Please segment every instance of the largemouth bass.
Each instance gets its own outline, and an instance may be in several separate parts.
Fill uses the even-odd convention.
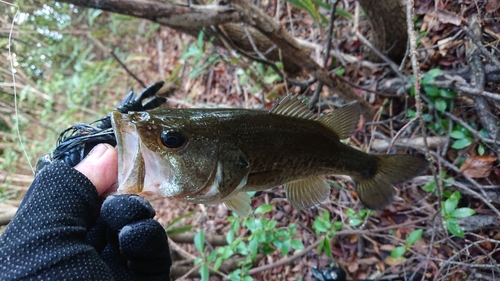
[[[348,175],[354,180],[359,198],[367,208],[379,209],[389,204],[394,194],[393,185],[406,181],[418,175],[428,166],[428,162],[423,156],[403,155],[378,155],[365,153],[342,143],[342,139],[348,138],[359,121],[360,111],[359,105],[351,104],[319,117],[313,114],[307,106],[294,96],[286,96],[271,111],[240,109],[182,109],[160,108],[149,111],[122,113],[116,111],[112,113],[112,123],[116,134],[119,157],[119,192],[139,194],[150,200],[166,197],[174,197],[192,202],[208,204],[224,203],[241,217],[250,214],[250,198],[246,192],[265,190],[284,184],[286,196],[293,206],[300,209],[310,208],[317,205],[329,197],[331,189],[322,176],[333,174]]]

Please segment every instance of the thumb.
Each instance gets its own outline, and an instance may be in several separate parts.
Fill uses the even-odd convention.
[[[117,167],[118,163],[117,156],[117,151],[110,144],[98,144],[81,163],[80,163],[74,168],[87,177],[95,186],[99,195],[101,195],[106,192],[114,191],[116,188],[118,173]]]

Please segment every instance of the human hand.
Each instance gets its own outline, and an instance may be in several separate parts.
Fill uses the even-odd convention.
[[[159,223],[153,220],[154,211],[148,202],[135,195],[118,195],[107,197],[99,213],[99,195],[109,193],[116,189],[115,184],[117,180],[117,154],[115,149],[108,145],[99,145],[74,169],[61,162],[57,161],[46,167],[35,179],[14,218],[0,238],[0,280],[23,279],[70,280],[168,280],[171,263],[167,239],[165,232]]]

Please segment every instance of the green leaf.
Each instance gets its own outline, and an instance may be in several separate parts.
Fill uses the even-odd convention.
[[[457,94],[454,90],[444,89],[440,89],[439,93],[441,97],[450,99],[455,98]]]
[[[482,156],[484,155],[485,151],[485,149],[483,145],[479,145],[477,150],[479,155]]]
[[[442,70],[438,68],[434,68],[426,72],[423,79],[422,80],[422,84],[428,84],[433,82],[437,76],[439,76],[442,72]]]
[[[209,275],[209,269],[207,264],[204,264],[200,267],[199,272],[201,276],[201,280],[206,281],[208,281],[210,276]]]
[[[103,10],[97,9],[88,9],[88,22],[89,26],[93,26],[94,21],[98,16],[102,14]]]
[[[281,253],[283,257],[287,256],[290,248],[290,240],[284,240],[280,248]]]
[[[416,111],[414,110],[409,109],[408,111],[407,109],[407,116],[408,118],[412,118],[416,117]]]
[[[451,214],[456,208],[458,204],[459,198],[453,195],[445,201],[444,206],[445,214]]]
[[[253,277],[246,275],[248,276],[244,276],[243,279],[243,281],[252,281],[255,279]]]
[[[241,279],[240,274],[241,276],[241,269],[237,269],[235,270],[231,273],[228,276],[230,280],[235,281],[240,281]]]
[[[469,217],[475,214],[476,213],[475,210],[474,210],[470,208],[467,208],[463,207],[465,208],[459,208],[455,210],[451,213],[451,216],[455,218],[464,218]]]
[[[354,227],[359,225],[362,224],[363,221],[361,219],[355,218],[351,218],[349,221],[349,225]]]
[[[195,247],[199,253],[204,253],[204,247],[205,239],[205,235],[203,230],[201,230],[195,235],[194,240]]]
[[[343,68],[341,68],[336,71],[336,75],[341,76],[345,73],[345,69]]]
[[[437,186],[435,182],[431,182],[427,184],[422,188],[422,189],[427,192],[433,192],[436,188]]]
[[[323,248],[325,253],[328,257],[333,258],[331,250],[331,246],[329,237],[328,236],[324,238],[324,248]]]
[[[333,225],[335,230],[339,231],[340,230],[343,228],[343,223],[340,221],[335,221]]]
[[[417,229],[419,230],[414,230],[408,237],[407,242],[407,246],[411,246],[412,245],[421,238],[423,231],[422,229]]]
[[[424,85],[423,88],[425,92],[428,97],[434,97],[438,96],[439,92],[439,89],[437,87],[429,85]]]
[[[259,246],[259,242],[256,238],[250,240],[248,245],[248,249],[250,252],[252,256],[252,259],[256,257],[257,251]]]
[[[472,139],[470,138],[465,138],[457,140],[450,146],[455,149],[462,149],[471,145],[472,143]]]
[[[320,21],[325,22],[326,20],[318,11],[315,6],[311,1],[312,0],[285,0],[288,2],[298,7],[307,11],[318,26],[320,25]]]
[[[264,81],[269,84],[276,83],[274,82],[281,81],[281,77],[277,74],[271,74],[273,75],[268,75],[264,77]]]
[[[319,217],[317,217],[312,226],[313,228],[316,232],[318,234],[325,232],[329,229],[326,227],[323,219]]]
[[[230,244],[234,241],[235,231],[232,229],[230,229],[226,235],[226,241]]]
[[[317,255],[319,255],[323,252],[324,244],[324,240],[322,240],[318,246],[317,253]]]
[[[186,225],[188,226],[185,226],[174,228],[167,230],[167,235],[169,236],[178,235],[189,231],[193,228],[192,227],[191,225]]]
[[[234,252],[231,248],[226,246],[223,251],[221,257],[226,260],[230,258],[234,253]]]
[[[292,238],[291,241],[291,247],[295,250],[300,250],[304,248],[304,246],[301,240],[294,238]]]
[[[462,139],[466,137],[464,133],[461,131],[455,130],[451,132],[450,133],[450,137],[456,139]]]
[[[272,210],[272,205],[268,204],[264,204],[255,209],[254,214],[266,213]]]
[[[454,235],[460,238],[463,238],[464,236],[464,232],[462,227],[460,226],[455,218],[451,218],[447,220],[446,221],[446,226],[449,231]]]
[[[318,6],[323,8],[327,10],[330,10],[330,6],[331,7],[328,3],[324,2],[321,0],[312,0],[312,2]]]
[[[224,258],[221,257],[217,258],[217,259],[214,265],[214,270],[218,271],[218,270],[220,267],[222,263],[223,259]]]
[[[353,15],[346,10],[338,7],[336,7],[335,14],[338,16],[343,17],[347,19],[352,19],[353,17]],[[329,7],[328,9],[330,9]]]
[[[444,112],[445,111],[447,107],[447,102],[442,99],[437,99],[435,102],[436,109],[442,112]]]
[[[406,248],[402,246],[399,246],[395,248],[391,251],[391,257],[396,259],[404,255],[406,252],[407,251]]]

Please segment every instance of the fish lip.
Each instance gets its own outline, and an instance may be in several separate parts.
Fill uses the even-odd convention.
[[[137,194],[149,200],[154,200],[167,197],[178,197],[184,195],[184,190],[176,184],[174,173],[170,162],[145,144],[141,138],[140,129],[137,122],[144,121],[148,121],[150,115],[142,112],[134,112],[131,114],[127,114],[114,111],[111,115],[111,119],[117,142],[118,158],[118,188],[117,192],[121,194]]]
[[[139,136],[135,125],[128,119],[127,114],[124,114],[118,111],[113,111],[111,114],[111,122],[114,130],[117,143],[116,148],[118,152],[118,188],[117,192],[122,193],[136,193],[129,189],[123,188],[122,184],[131,176],[135,161],[140,152]],[[137,181],[143,180],[145,179],[137,179]],[[140,187],[140,182],[136,184]]]

